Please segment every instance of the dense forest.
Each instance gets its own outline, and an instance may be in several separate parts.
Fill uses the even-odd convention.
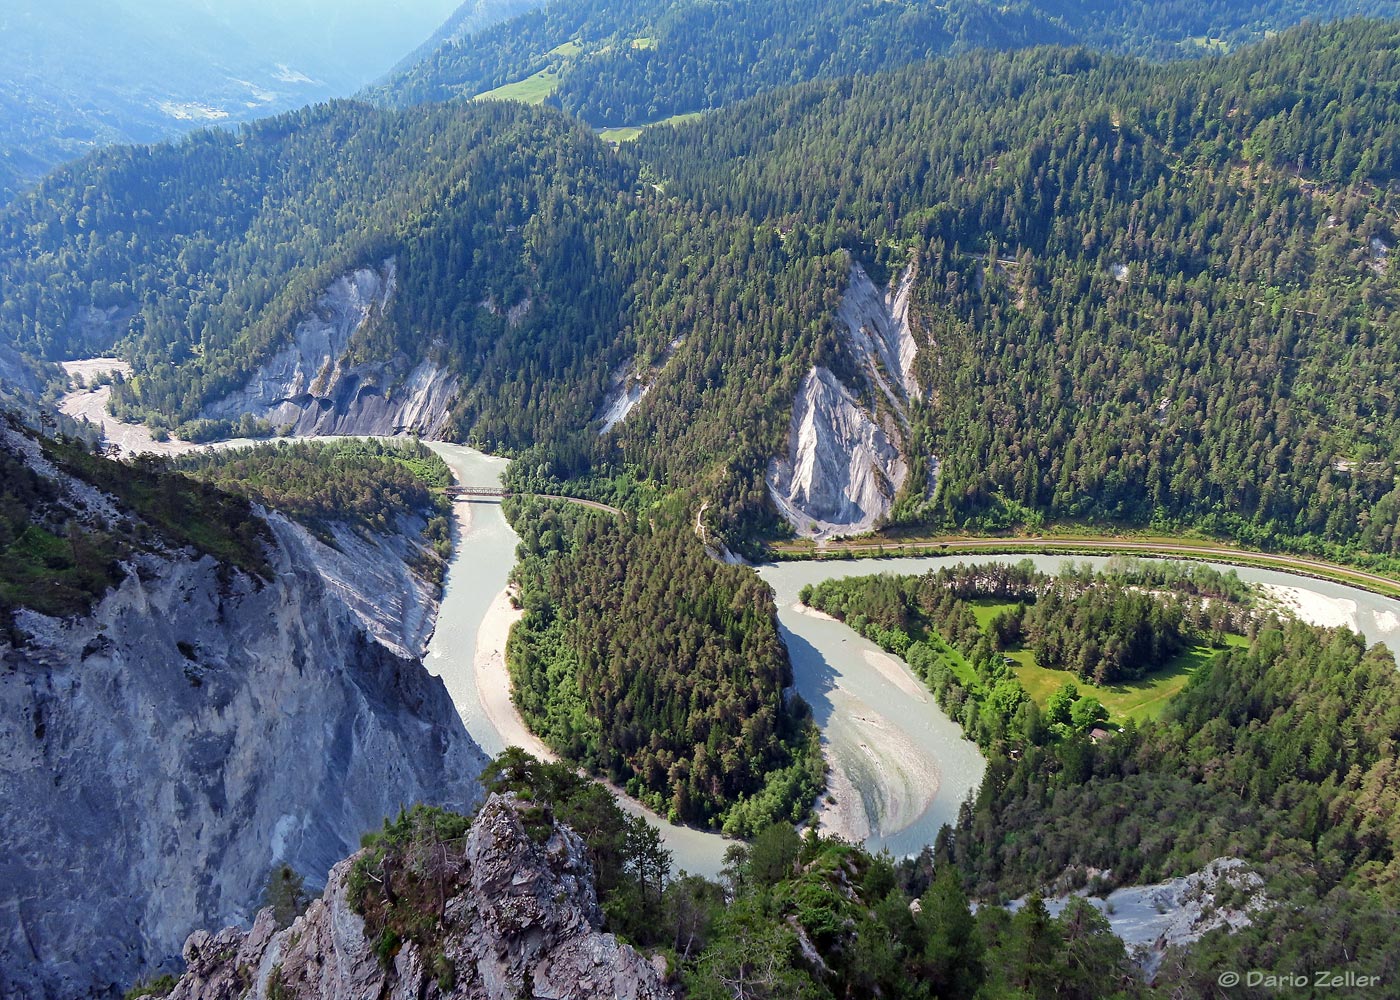
[[[889,70],[950,52],[1075,43],[1164,59],[1223,51],[1306,20],[1325,21],[1344,16],[1392,16],[1400,10],[1393,0],[1257,3],[1234,0],[1177,0],[1167,3],[1041,0],[1011,4],[964,0],[938,4],[925,0],[818,0],[649,0],[620,7],[597,0],[552,3],[482,33],[444,44],[383,86],[379,96],[399,106],[495,93],[548,102],[599,128],[641,125],[727,105],[763,92],[810,80]]]
[[[816,731],[800,699],[786,697],[792,670],[778,633],[771,591],[752,571],[712,561],[675,515],[653,511],[645,521],[529,498],[508,500],[508,513],[521,537],[519,563],[513,574],[524,616],[513,628],[506,651],[514,701],[528,725],[559,753],[620,784],[659,813],[678,821],[712,825],[746,836],[777,820],[796,823],[806,815],[824,781],[825,764],[818,749]]]
[[[766,828],[751,843],[732,847],[720,882],[674,874],[654,829],[625,814],[604,790],[561,764],[544,764],[510,749],[490,766],[483,777],[489,790],[513,792],[523,800],[525,820],[546,837],[558,821],[578,831],[589,852],[608,929],[646,951],[665,956],[670,978],[690,1000],[821,1000],[877,996],[900,1000],[1022,1000],[1027,997],[1114,1000],[1148,995],[1104,917],[1085,902],[1074,903],[1053,919],[1037,897],[1013,915],[997,907],[972,908],[951,868],[929,879],[847,843],[798,833],[784,823]],[[351,879],[350,899],[389,962],[400,941],[414,939],[431,959],[438,951],[436,911],[440,899],[461,887],[460,851],[470,818],[418,807],[369,835]]]
[[[1244,858],[1264,875],[1268,894],[1289,904],[1268,908],[1242,933],[1218,932],[1168,957],[1155,986],[1166,995],[1209,995],[1220,969],[1290,966],[1320,969],[1343,964],[1384,975],[1396,969],[1389,946],[1400,925],[1394,894],[1400,842],[1392,817],[1395,748],[1400,722],[1400,680],[1392,653],[1346,630],[1320,629],[1262,614],[1248,606],[1248,591],[1235,577],[1204,568],[1125,563],[1101,577],[1080,569],[1050,581],[1025,564],[956,568],[914,577],[875,576],[826,582],[803,595],[901,655],[929,682],[947,711],[989,752],[989,768],[977,798],[964,806],[957,827],[929,851],[919,866],[955,866],[973,898],[1001,900],[1053,885],[1104,892],[1116,886],[1148,883],[1196,871],[1218,856]],[[1106,740],[1087,739],[1089,725],[1110,725],[1101,706],[1063,687],[1039,706],[1026,694],[1014,665],[985,651],[1001,649],[1002,614],[976,621],[975,602],[1039,602],[1066,590],[1105,597],[1147,597],[1163,609],[1182,608],[1195,627],[1246,631],[1253,637],[1204,658],[1156,718],[1120,720]],[[1059,622],[1082,646],[1093,642],[1096,630],[1119,623],[1067,615]]]
[[[304,441],[261,445],[246,448],[208,450],[184,455],[170,462],[174,470],[232,493],[239,493],[321,530],[331,522],[350,523],[379,534],[394,531],[401,516],[411,513],[430,518],[429,534],[444,558],[450,553],[450,508],[443,490],[454,482],[449,468],[432,450],[417,442],[345,439],[325,442]]]
[[[1397,104],[1387,79],[1400,51],[1392,22],[1301,28],[1225,59],[1152,67],[1076,50],[970,55],[878,76],[784,90],[693,123],[643,134],[639,151],[672,191],[723,210],[778,220],[827,244],[876,246],[871,256],[900,264],[911,254],[920,266],[917,312],[923,343],[918,372],[931,403],[913,413],[914,435],[942,461],[931,518],[967,527],[1002,528],[1034,511],[1065,519],[1199,526],[1254,542],[1394,554],[1396,550],[1397,402],[1386,375],[1397,367],[1388,183],[1397,170]]]
[[[394,258],[399,287],[384,315],[357,334],[349,359],[430,357],[465,376],[453,434],[489,449],[517,453],[540,444],[539,463],[555,479],[628,476],[690,491],[710,527],[734,544],[778,530],[762,473],[785,447],[791,395],[812,364],[855,370],[832,319],[854,254],[877,278],[916,260],[917,373],[926,401],[911,404],[909,448],[940,460],[936,487],[912,486],[895,507],[895,522],[985,531],[1036,518],[1196,527],[1250,542],[1358,559],[1400,556],[1397,407],[1387,374],[1396,367],[1389,182],[1400,159],[1391,76],[1400,48],[1392,23],[1352,22],[1297,29],[1228,57],[1156,65],[1069,49],[967,54],[882,74],[781,90],[680,126],[651,131],[615,154],[576,122],[549,110],[490,102],[389,111],[342,103],[170,146],[107,151],[59,173],[0,215],[0,334],[32,353],[54,357],[118,348],[137,370],[114,388],[119,413],[193,434],[204,406],[245,383],[258,363],[283,344],[335,275]],[[603,400],[622,373],[652,386],[627,420],[600,438],[595,432]]]
[[[994,760],[976,803],[966,810],[952,841],[952,854],[978,894],[1012,893],[1067,871],[1110,870],[1113,883],[1143,882],[1197,868],[1215,856],[1242,857],[1262,867],[1273,898],[1287,900],[1242,934],[1214,934],[1168,967],[1168,980],[1202,990],[1225,968],[1255,968],[1278,963],[1318,969],[1344,965],[1392,977],[1397,971],[1391,942],[1400,928],[1395,902],[1396,850],[1394,766],[1400,695],[1393,654],[1380,645],[1368,651],[1362,639],[1344,630],[1321,630],[1295,623],[1262,631],[1247,649],[1230,649],[1199,670],[1158,721],[1127,729],[1105,745],[1035,747],[1016,761]]]

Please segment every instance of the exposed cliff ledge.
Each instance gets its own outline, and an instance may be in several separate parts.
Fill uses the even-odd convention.
[[[769,466],[768,481],[775,504],[800,533],[817,537],[869,531],[890,506],[909,471],[897,445],[898,430],[891,426],[881,427],[828,369],[816,367],[805,377],[794,405],[788,455]]]
[[[653,387],[660,373],[664,369],[681,345],[681,337],[670,342],[659,358],[649,361],[641,356],[612,372],[608,391],[603,402],[594,419],[600,421],[599,436],[605,435],[626,419],[628,415]]]
[[[909,470],[906,446],[910,401],[923,398],[913,369],[918,350],[908,315],[917,268],[912,262],[892,288],[879,290],[859,263],[853,263],[836,317],[846,347],[874,396],[870,406],[826,368],[814,367],[803,381],[794,402],[787,455],[770,464],[767,479],[774,504],[800,535],[821,539],[870,531],[888,514]]]
[[[334,281],[318,301],[315,312],[297,325],[293,343],[265,361],[243,389],[206,406],[202,417],[236,420],[247,413],[298,435],[389,435],[412,432],[435,438],[444,432],[460,380],[427,360],[414,365],[403,356],[388,362],[350,363],[346,353],[356,332],[385,313],[396,290],[396,264],[391,258],[377,268],[361,268]]]
[[[138,976],[172,960],[192,927],[248,921],[269,866],[284,860],[316,882],[386,816],[420,799],[465,809],[476,799],[483,756],[468,736],[442,684],[415,657],[435,616],[432,595],[401,566],[412,546],[405,538],[381,544],[343,532],[358,547],[336,554],[292,522],[272,515],[271,580],[259,581],[189,551],[134,556],[125,579],[87,617],[59,620],[20,610],[15,620],[30,639],[21,646],[0,645],[0,881],[0,997],[57,998],[117,995]],[[106,498],[75,487],[74,500],[102,517],[116,516]],[[401,587],[395,603],[379,599],[379,587]]]
[[[895,285],[882,292],[858,263],[852,263],[847,285],[837,316],[844,329],[846,343],[871,380],[896,410],[902,413],[907,400],[923,398],[914,372],[917,344],[910,325],[909,308],[918,267],[911,262]]]
[[[511,796],[492,795],[476,818],[462,846],[445,846],[440,865],[451,871],[455,889],[442,905],[440,954],[429,956],[413,941],[405,942],[387,970],[379,962],[362,918],[349,905],[348,884],[355,858],[337,864],[324,893],[290,928],[276,932],[269,911],[264,911],[248,934],[232,927],[215,935],[196,931],[184,946],[188,968],[169,1000],[228,1000],[245,995],[267,996],[273,983],[286,1000],[334,1000],[371,997],[386,1000],[511,1000],[524,996],[578,1000],[668,1000],[671,996],[654,967],[633,949],[600,930],[600,910],[584,843],[571,829],[557,824],[535,838],[527,831],[520,812],[528,806]]]

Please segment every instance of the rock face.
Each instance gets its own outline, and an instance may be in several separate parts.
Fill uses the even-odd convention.
[[[805,377],[794,404],[788,456],[770,466],[768,483],[778,507],[800,532],[817,536],[868,531],[888,509],[907,475],[907,467],[892,437],[898,431],[881,427],[828,368],[816,367]]]
[[[511,1000],[524,996],[544,1000],[661,1000],[672,996],[654,967],[631,947],[600,931],[600,910],[583,840],[566,827],[556,824],[540,844],[528,834],[519,813],[525,805],[508,795],[491,797],[476,818],[457,858],[458,887],[442,909],[440,954],[453,969],[452,979],[440,979],[433,960],[412,940],[402,946],[387,969],[378,962],[362,918],[349,906],[347,884],[355,859],[347,859],[334,868],[324,894],[291,927],[276,933],[268,910],[262,913],[248,934],[232,927],[213,936],[201,930],[190,936],[183,951],[189,968],[170,996],[171,1000],[232,1000],[243,995],[268,996],[274,983],[285,1000],[349,1000],[356,997],[389,1000]]]
[[[881,292],[860,265],[853,262],[837,317],[846,347],[875,396],[875,405],[868,405],[825,367],[814,367],[803,380],[794,403],[787,454],[771,463],[766,478],[776,507],[801,535],[821,539],[870,531],[888,513],[909,472],[906,445],[909,403],[923,396],[913,369],[918,347],[909,323],[909,306],[917,270],[912,263],[891,289]]]
[[[1239,858],[1218,858],[1193,874],[1156,884],[1120,887],[1104,898],[1085,897],[1106,916],[1112,928],[1151,981],[1168,947],[1193,943],[1212,930],[1225,926],[1232,931],[1251,925],[1253,915],[1270,904],[1262,877]],[[1057,916],[1068,903],[1070,896],[1045,899],[1047,911]],[[1233,907],[1221,906],[1215,899],[1227,887],[1241,903]],[[1018,899],[1012,908],[1018,908],[1023,901]]]
[[[441,436],[457,393],[458,379],[427,360],[414,365],[402,356],[388,362],[351,363],[346,354],[356,332],[385,313],[396,289],[396,264],[391,258],[377,268],[361,268],[334,281],[319,299],[314,314],[297,324],[293,343],[267,360],[242,389],[206,406],[201,415],[212,419],[236,419],[248,413],[296,435],[389,435],[412,432],[431,437]]]
[[[606,435],[626,419],[628,415],[650,391],[660,374],[683,343],[680,337],[670,342],[659,358],[649,361],[639,356],[627,364],[614,370],[611,376],[609,390],[594,419],[600,421],[599,436]]]
[[[138,976],[169,967],[191,927],[249,921],[270,866],[285,861],[314,883],[399,805],[425,800],[463,809],[475,803],[484,757],[465,731],[444,687],[417,659],[434,616],[433,594],[403,566],[411,543],[356,540],[357,547],[337,554],[296,524],[272,515],[271,582],[261,581],[188,551],[134,557],[127,576],[87,617],[59,621],[21,610],[16,622],[30,638],[19,647],[0,643],[0,908],[0,995],[36,999],[117,995]],[[72,501],[102,516],[118,516],[98,491],[72,486]]]
[[[600,436],[607,434],[622,421],[650,390],[651,386],[625,369],[613,374],[611,387],[597,418],[601,420],[602,424],[598,432]]]
[[[861,266],[853,262],[845,293],[837,314],[846,334],[847,343],[863,368],[893,406],[902,411],[908,399],[922,399],[922,393],[914,372],[917,344],[910,326],[909,309],[918,268],[913,263],[908,266],[896,285],[885,291],[878,289]]]

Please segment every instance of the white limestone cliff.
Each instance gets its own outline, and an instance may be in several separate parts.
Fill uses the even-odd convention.
[[[892,405],[901,410],[907,400],[923,398],[914,370],[917,344],[910,325],[909,309],[918,267],[911,263],[905,270],[896,284],[882,292],[858,263],[852,263],[847,285],[837,316],[843,327],[847,344],[862,367]]]
[[[288,862],[314,884],[400,805],[424,800],[463,809],[477,801],[484,757],[466,732],[443,685],[418,660],[436,615],[436,592],[408,569],[423,522],[408,519],[398,537],[375,539],[337,528],[338,553],[286,518],[270,514],[269,579],[258,579],[185,549],[132,556],[124,579],[86,615],[63,620],[17,611],[18,643],[0,635],[0,881],[0,995],[46,1000],[122,993],[139,975],[170,968],[192,928],[251,921],[265,875],[275,862]],[[125,516],[92,487],[68,481],[69,506],[103,519]],[[63,477],[52,465],[30,464],[45,478]]]
[[[882,292],[858,263],[853,262],[836,318],[847,350],[876,398],[872,400],[843,383],[827,368],[815,367],[805,376],[794,401],[787,453],[770,464],[766,480],[775,505],[800,536],[821,539],[869,532],[888,514],[908,475],[907,436],[909,404],[923,397],[914,369],[918,348],[908,314],[918,267],[912,262],[893,285]]]
[[[899,433],[893,428],[882,428],[828,369],[815,366],[804,379],[794,404],[788,455],[771,464],[767,479],[776,505],[801,534],[819,537],[868,531],[886,513],[909,471],[891,434]]]
[[[411,432],[434,438],[443,434],[457,393],[460,379],[428,360],[413,364],[403,356],[388,361],[350,362],[347,351],[356,333],[387,310],[397,288],[395,260],[389,259],[376,268],[361,268],[335,280],[320,297],[313,313],[296,324],[292,343],[264,361],[243,388],[204,407],[202,417],[237,420],[246,413],[296,435],[391,435]]]

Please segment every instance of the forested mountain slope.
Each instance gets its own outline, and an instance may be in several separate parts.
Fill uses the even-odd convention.
[[[1400,11],[1394,1],[1261,4],[1238,0],[1175,0],[1169,3],[1046,0],[1008,5],[969,0],[938,4],[925,0],[859,0],[649,0],[620,6],[595,0],[557,1],[468,40],[447,42],[386,84],[381,94],[395,104],[469,97],[505,87],[501,94],[555,104],[597,127],[639,125],[723,105],[775,88],[814,79],[891,69],[941,54],[983,47],[999,49],[1075,42],[1165,59],[1222,51],[1308,19],[1318,21],[1358,15],[1389,16]]]
[[[1400,155],[1393,79],[1400,59],[1400,31],[1389,21],[1300,28],[1227,58],[1157,65],[1070,49],[968,54],[883,74],[795,87],[644,137],[635,151],[611,152],[576,121],[550,110],[490,102],[385,110],[345,102],[160,148],[109,150],[57,174],[0,216],[0,335],[30,353],[53,357],[119,349],[137,369],[114,393],[120,412],[204,435],[308,322],[335,281],[366,267],[392,270],[391,292],[335,351],[309,356],[304,382],[322,384],[371,359],[389,359],[372,391],[392,398],[423,359],[461,379],[450,430],[491,449],[547,448],[517,474],[543,482],[621,466],[713,501],[705,518],[733,539],[774,524],[764,473],[790,446],[792,399],[813,370],[828,370],[888,433],[909,469],[888,516],[896,522],[993,528],[1039,517],[1195,524],[1255,541],[1394,553],[1400,404],[1389,385],[1397,364],[1391,185]],[[850,254],[876,279],[907,277],[898,317],[914,340],[908,397],[881,402],[881,373],[841,312],[861,273]]]
[[[929,403],[913,407],[915,430],[942,465],[930,506],[907,504],[916,515],[993,527],[1041,510],[1057,517],[1197,522],[1262,542],[1295,535],[1395,552],[1398,402],[1389,385],[1400,359],[1390,252],[1400,133],[1393,83],[1400,33],[1392,22],[1352,22],[1340,26],[1300,29],[1226,59],[1154,67],[1074,50],[972,55],[874,77],[779,92],[692,124],[645,134],[639,151],[670,192],[736,214],[771,219],[825,245],[867,246],[874,259],[921,265],[913,313],[921,342],[917,371]]]

